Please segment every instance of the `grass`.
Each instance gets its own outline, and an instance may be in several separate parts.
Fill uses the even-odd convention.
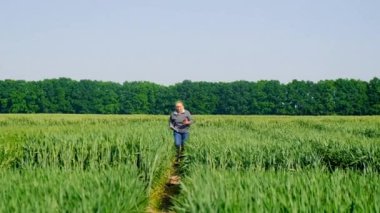
[[[187,148],[188,154],[186,176],[182,184],[183,189],[181,195],[176,200],[174,209],[178,212],[311,212],[344,212],[348,211],[369,212],[380,212],[380,189],[379,185],[380,159],[380,117],[299,117],[277,116],[205,116],[197,125]]]
[[[59,212],[73,211],[86,212],[90,211],[103,212],[112,210],[126,212],[140,212],[146,209],[153,188],[157,187],[165,171],[171,166],[170,161],[172,157],[171,135],[166,126],[162,125],[162,117],[141,116],[62,115],[0,115],[0,168],[2,175],[2,185],[10,186],[1,188],[0,210],[8,211],[35,212],[55,210]]]
[[[323,116],[319,117],[311,116],[296,117],[286,116],[242,116],[196,115],[186,150],[186,157],[181,168],[183,182],[181,194],[175,198],[173,210],[180,212],[254,212],[258,211],[277,212],[304,212],[317,211],[338,212],[345,211],[376,212],[380,211],[380,190],[378,185],[380,169],[380,116]],[[168,174],[172,171],[172,162],[174,155],[172,135],[167,126],[168,116],[156,115],[77,115],[47,114],[17,115],[0,115],[0,212],[144,212],[148,207],[158,210]]]
[[[0,211],[3,212],[143,212],[148,202],[146,194],[146,184],[138,179],[138,171],[127,167],[115,169],[108,169],[100,171],[66,170],[48,169],[44,168],[32,169],[27,169],[16,171],[9,170],[1,172],[0,179]]]
[[[380,208],[380,175],[372,173],[364,174],[348,170],[337,170],[332,172],[328,172],[324,170],[314,169],[299,171],[289,171],[285,170],[277,171],[273,170],[259,171],[255,169],[242,171],[229,169],[212,169],[205,167],[201,167],[190,171],[191,175],[186,179],[183,185],[182,193],[180,197],[176,198],[176,212],[354,212],[379,212]]]

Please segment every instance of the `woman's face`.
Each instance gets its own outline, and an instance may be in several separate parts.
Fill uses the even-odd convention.
[[[177,112],[182,112],[184,108],[183,104],[181,103],[177,103],[175,106]]]

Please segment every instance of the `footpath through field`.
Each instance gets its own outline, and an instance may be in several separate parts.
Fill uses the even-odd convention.
[[[185,156],[181,152],[178,157],[177,155],[175,159],[173,162],[169,172],[168,171],[169,176],[168,176],[165,184],[160,187],[162,187],[161,189],[157,189],[158,191],[162,191],[158,199],[159,199],[157,207],[152,206],[148,206],[147,212],[151,213],[164,212],[174,212],[170,209],[173,205],[173,198],[179,194],[181,190],[181,185],[180,187],[182,173],[181,168],[183,161],[183,160]]]

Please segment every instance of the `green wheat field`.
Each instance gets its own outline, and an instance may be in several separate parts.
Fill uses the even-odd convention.
[[[181,192],[173,197],[170,211],[177,212],[351,212],[380,212],[380,116],[301,116],[268,116],[194,115],[195,122],[191,128],[190,136],[181,164]],[[163,188],[171,171],[175,155],[172,133],[168,127],[168,116],[160,115],[88,115],[36,114],[24,115],[2,114],[0,120],[0,212],[137,212],[160,211]]]

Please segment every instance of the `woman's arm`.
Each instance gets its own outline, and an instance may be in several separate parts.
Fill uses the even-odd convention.
[[[174,128],[174,126],[172,122],[172,117],[170,114],[169,119],[169,128],[172,129]]]
[[[192,123],[194,122],[190,113],[191,112],[187,112],[186,117],[186,122],[183,124],[188,125],[194,124]]]
[[[174,125],[172,121],[172,117],[170,114],[169,121],[169,128],[173,130],[177,131],[177,129]]]

